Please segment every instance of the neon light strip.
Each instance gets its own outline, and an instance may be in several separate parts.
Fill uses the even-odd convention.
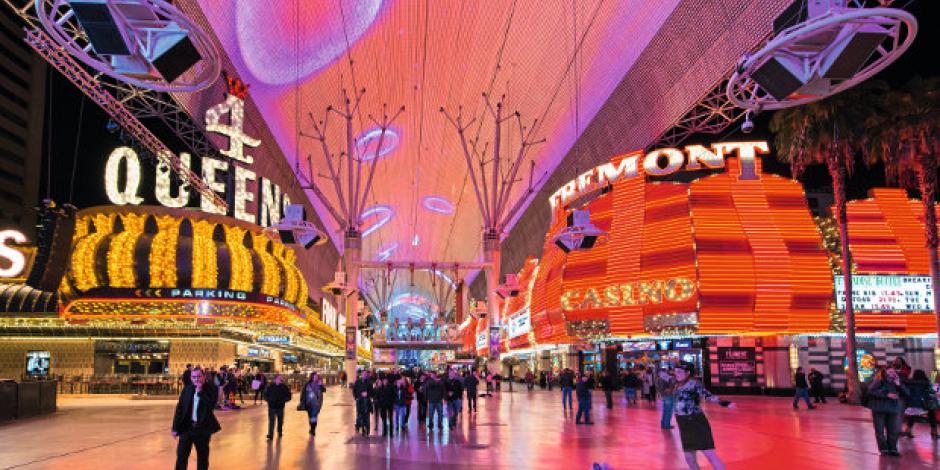
[[[396,251],[399,246],[399,242],[395,241],[385,247],[380,248],[376,256],[379,261],[384,261],[391,257],[394,252]]]

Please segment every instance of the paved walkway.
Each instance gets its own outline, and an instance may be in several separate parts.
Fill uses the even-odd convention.
[[[573,415],[562,415],[559,391],[516,392],[481,400],[480,412],[452,432],[430,432],[416,426],[414,412],[410,432],[392,438],[355,436],[352,429],[352,399],[347,389],[330,388],[316,439],[308,439],[304,416],[288,405],[284,439],[266,442],[266,412],[262,406],[217,413],[224,429],[211,440],[211,467],[218,469],[453,469],[464,468],[589,469],[591,462],[607,462],[615,469],[685,469],[677,430],[659,431],[657,411],[645,406],[626,409],[620,396],[611,412],[603,408],[603,395],[595,395],[594,426],[575,426]],[[913,440],[901,440],[902,459],[882,458],[877,455],[868,410],[831,403],[814,411],[792,409],[788,399],[733,396],[739,407],[734,411],[710,405],[706,408],[714,430],[718,451],[730,469],[890,469],[907,470],[940,468],[940,444],[930,440],[927,426],[922,424]],[[175,442],[168,433],[174,402],[100,398],[62,399],[57,414],[0,425],[0,468],[33,469],[164,469],[173,467]]]

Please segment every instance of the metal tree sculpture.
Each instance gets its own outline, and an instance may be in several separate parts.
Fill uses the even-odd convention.
[[[312,127],[312,133],[301,132],[301,136],[311,138],[319,143],[330,175],[316,175],[331,181],[339,207],[334,206],[326,197],[318,185],[314,183],[312,156],[308,154],[307,159],[308,176],[304,176],[300,169],[299,158],[296,164],[295,172],[302,181],[302,188],[312,190],[344,233],[343,244],[342,270],[346,273],[346,285],[354,288],[338,297],[347,320],[345,369],[348,377],[356,377],[356,334],[358,326],[358,287],[361,255],[361,228],[363,208],[370,193],[378,159],[386,135],[392,124],[404,110],[404,105],[392,117],[388,113],[388,106],[384,104],[381,121],[377,121],[371,114],[367,117],[378,129],[380,134],[376,144],[374,156],[367,161],[360,157],[355,138],[353,119],[360,114],[360,107],[365,89],[354,92],[351,98],[344,88],[342,110],[328,105],[322,120],[317,120],[312,113],[308,113]],[[345,122],[345,140],[339,145],[346,148],[338,153],[333,153],[326,136],[331,113],[340,116]],[[367,165],[367,176],[363,182],[363,168]],[[363,152],[367,157],[370,151],[367,145]]]
[[[487,159],[489,144],[485,143],[481,148],[479,135],[468,141],[467,130],[478,118],[465,122],[462,107],[458,108],[457,116],[451,116],[442,106],[441,111],[457,131],[483,222],[483,252],[486,272],[488,308],[490,321],[490,334],[489,353],[491,361],[498,360],[500,316],[499,301],[496,291],[500,266],[500,239],[508,225],[539,184],[533,180],[534,162],[530,162],[529,181],[527,190],[510,209],[509,204],[513,188],[520,180],[518,172],[530,149],[545,140],[533,140],[539,122],[536,118],[529,127],[525,126],[519,111],[504,116],[504,95],[493,106],[488,95],[484,93],[485,111],[481,119],[488,114],[493,121],[492,158]],[[518,134],[518,147],[514,156],[508,157],[503,156],[503,125],[508,121],[515,121]],[[545,177],[543,172],[538,181]]]

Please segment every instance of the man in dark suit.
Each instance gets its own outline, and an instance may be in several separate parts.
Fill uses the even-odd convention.
[[[192,370],[190,376],[191,384],[184,387],[179,399],[173,420],[171,434],[174,438],[178,438],[176,470],[186,470],[192,447],[196,448],[198,470],[207,470],[209,463],[209,444],[212,434],[218,432],[221,428],[213,412],[218,396],[215,386],[205,386],[205,376],[201,368],[197,367]]]

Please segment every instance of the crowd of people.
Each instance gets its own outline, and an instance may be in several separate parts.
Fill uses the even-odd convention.
[[[603,370],[596,381],[592,370],[576,373],[570,369],[564,369],[557,375],[557,383],[561,389],[563,412],[573,412],[572,394],[576,397],[578,406],[575,419],[575,425],[585,424],[591,425],[592,390],[598,387],[604,392],[607,409],[613,408],[613,393],[619,385],[623,387],[626,407],[637,406],[639,397],[652,407],[656,407],[657,393],[662,400],[661,429],[672,429],[673,417],[678,425],[685,460],[691,469],[698,469],[697,453],[701,451],[714,469],[724,469],[723,464],[717,454],[710,425],[701,406],[702,401],[716,402],[725,407],[734,407],[733,403],[721,399],[707,390],[698,380],[694,379],[695,367],[689,363],[680,363],[676,367],[660,368],[641,366],[620,370],[617,379]],[[550,389],[553,376],[547,375],[546,382]]]
[[[482,396],[491,395],[496,386],[491,373],[451,368],[442,372],[405,369],[379,372],[363,370],[350,386],[356,405],[355,431],[366,436],[371,431],[378,432],[381,423],[381,435],[388,436],[407,431],[413,403],[417,402],[417,424],[430,430],[443,429],[445,425],[452,430],[456,427],[463,412],[463,404],[466,399],[468,413],[476,413],[481,384],[486,384],[487,390]]]

